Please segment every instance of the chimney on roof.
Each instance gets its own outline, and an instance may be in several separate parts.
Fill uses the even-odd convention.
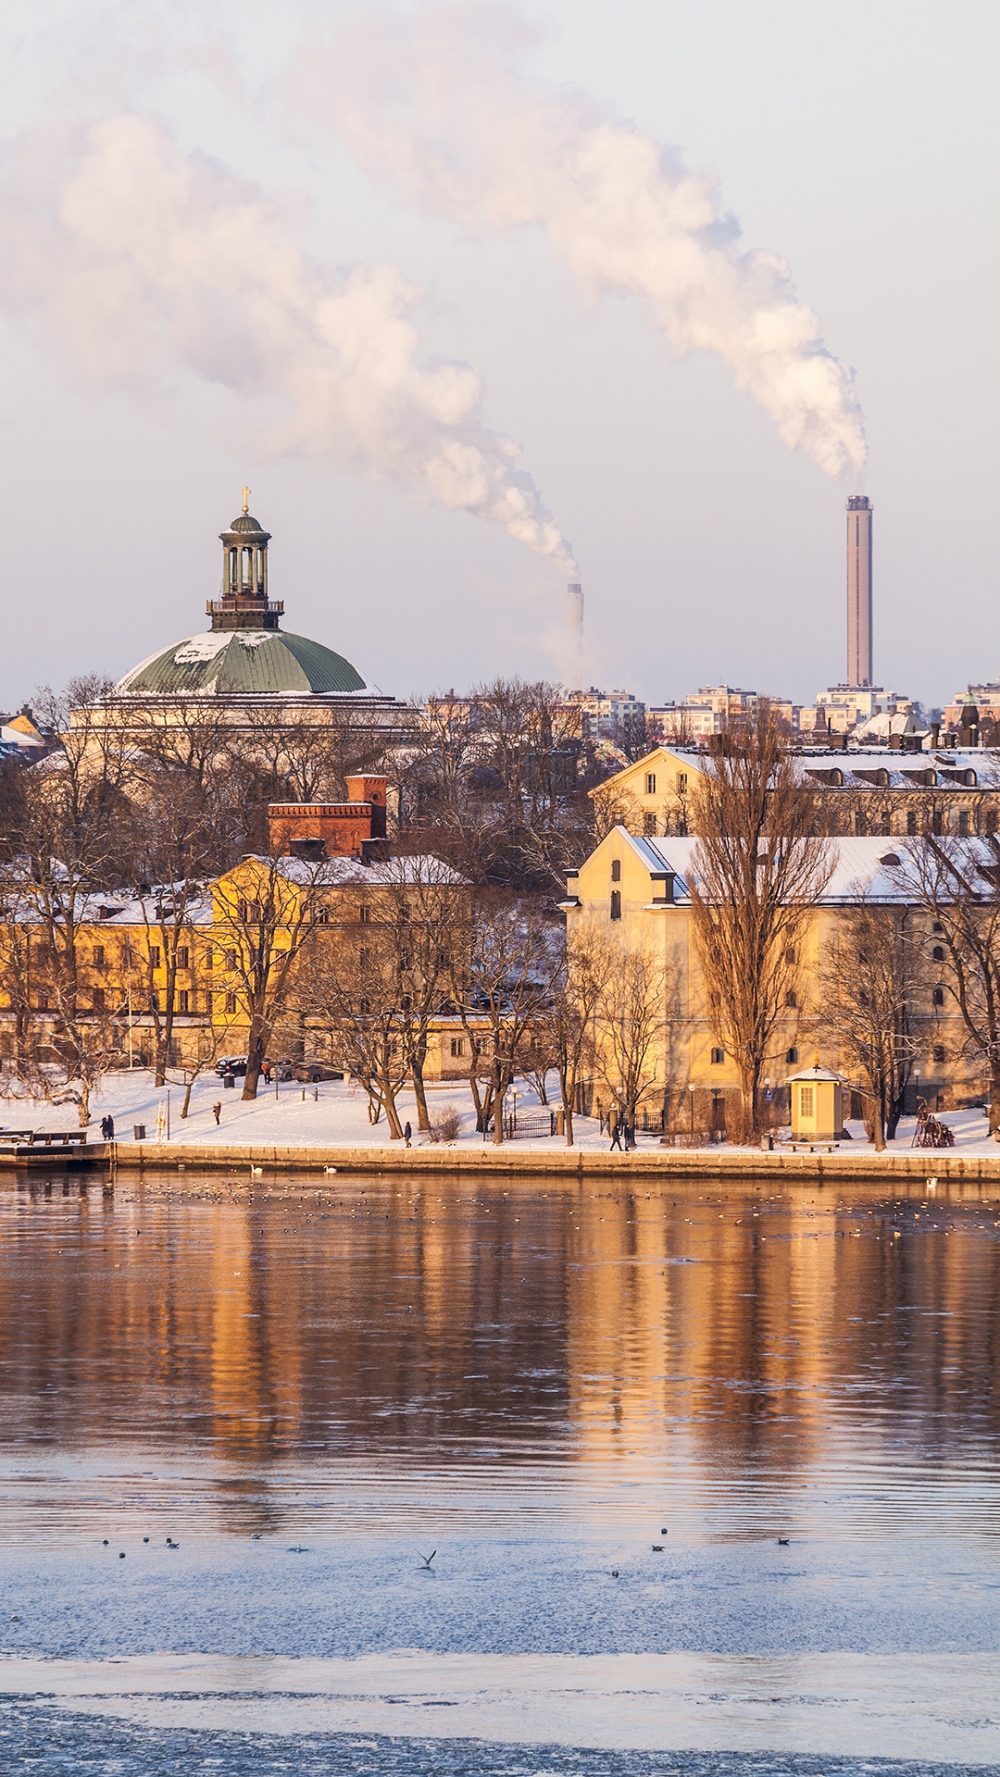
[[[387,781],[384,776],[352,775],[345,780],[350,800],[342,803],[279,803],[268,805],[268,818],[271,854],[276,857],[293,856],[315,861],[336,856],[363,859],[369,856],[374,845],[386,836],[386,801]]]

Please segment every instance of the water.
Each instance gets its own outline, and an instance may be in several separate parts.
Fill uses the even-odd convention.
[[[1000,1763],[997,1314],[1000,1297],[1000,1193],[954,1184],[934,1191],[677,1185],[632,1194],[611,1182],[328,1178],[320,1184],[250,1179],[242,1172],[103,1187],[72,1175],[0,1184],[0,1690],[0,1764],[6,1770],[174,1771],[592,1772],[949,1770]]]

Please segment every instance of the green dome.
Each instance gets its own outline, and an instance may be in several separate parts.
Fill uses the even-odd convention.
[[[117,691],[130,694],[219,696],[261,694],[359,693],[369,688],[350,662],[317,642],[276,630],[244,629],[211,631],[195,635],[147,659],[120,680]]]

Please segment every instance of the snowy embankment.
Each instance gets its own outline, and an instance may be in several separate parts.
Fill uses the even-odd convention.
[[[179,1116],[185,1088],[169,1087],[169,1130],[171,1143],[306,1147],[392,1146],[384,1118],[374,1127],[369,1121],[367,1097],[362,1088],[342,1082],[325,1082],[316,1087],[291,1082],[261,1087],[256,1101],[242,1101],[242,1079],[227,1091],[216,1076],[210,1075],[194,1084],[188,1118]],[[154,1089],[148,1069],[109,1074],[92,1098],[90,1141],[101,1140],[100,1121],[108,1113],[114,1118],[116,1139],[130,1144],[134,1125],[145,1125],[147,1142],[157,1142],[157,1113],[168,1114],[168,1089]],[[0,1126],[59,1131],[78,1127],[76,1107],[10,1097],[0,1100]],[[482,1146],[468,1085],[457,1083],[428,1090],[430,1114],[435,1122],[453,1110],[461,1120],[457,1146]],[[1000,1156],[1000,1146],[989,1137],[985,1115],[979,1110],[940,1113],[940,1120],[953,1128],[956,1147],[940,1153]],[[607,1150],[610,1141],[595,1119],[574,1118],[575,1145],[582,1150]],[[531,1087],[519,1081],[516,1094],[507,1095],[506,1110],[532,1118],[548,1116]],[[413,1091],[404,1091],[398,1100],[401,1122],[411,1122],[414,1146],[431,1139],[418,1131]],[[526,1151],[564,1148],[564,1137],[517,1137],[517,1147]],[[841,1152],[875,1153],[860,1123],[850,1123],[851,1144],[844,1143]],[[904,1119],[889,1153],[910,1152],[915,1120]],[[659,1149],[657,1136],[637,1135],[640,1152]],[[217,1126],[212,1107],[217,1102],[222,1106]],[[925,1151],[932,1167],[935,1151]]]

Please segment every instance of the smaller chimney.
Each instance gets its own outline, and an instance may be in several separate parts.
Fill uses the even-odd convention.
[[[583,689],[583,643],[584,597],[581,583],[568,583],[566,591],[565,619],[568,639],[567,648],[567,676],[570,690]]]

